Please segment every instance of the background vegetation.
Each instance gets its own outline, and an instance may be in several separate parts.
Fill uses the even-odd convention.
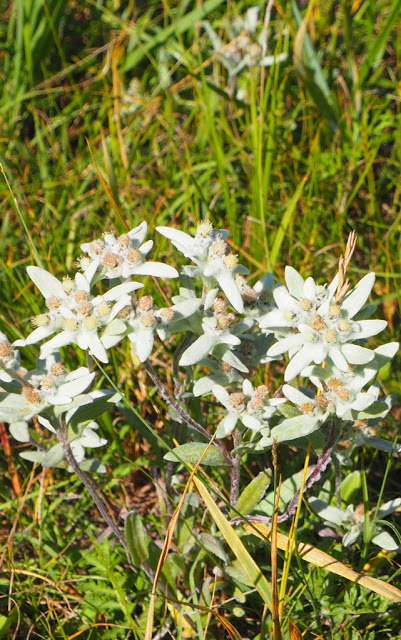
[[[378,274],[373,296],[388,324],[387,341],[399,339],[400,278],[401,0],[275,1],[270,15],[268,53],[288,53],[286,60],[269,68],[247,68],[231,82],[201,23],[207,18],[228,46],[224,23],[244,14],[253,3],[224,0],[139,2],[128,0],[5,0],[0,21],[1,228],[0,239],[0,328],[11,340],[28,333],[30,316],[43,310],[24,268],[40,259],[42,266],[59,275],[68,274],[80,252],[80,244],[112,228],[122,232],[146,219],[152,231],[157,224],[174,225],[190,232],[198,220],[208,215],[215,226],[229,229],[236,252],[257,278],[270,269],[280,281],[286,263],[321,281],[332,276],[350,230],[355,228],[359,239],[350,274],[356,279],[371,269]],[[20,449],[3,428],[0,461],[0,594],[0,638],[144,638],[151,583],[145,573],[128,567],[124,551],[101,534],[105,526],[73,474],[35,468],[18,457]],[[245,582],[222,539],[212,547],[219,536],[193,489],[178,520],[168,564],[168,581],[175,598],[205,607],[217,604],[220,618],[195,609],[194,627],[161,598],[157,599],[155,629],[161,637],[228,638],[228,620],[243,638],[271,638],[271,621],[258,594]],[[166,464],[160,439],[172,444],[168,414],[141,367],[121,349],[106,374],[120,385],[137,412],[103,416],[102,435],[110,440],[105,457],[109,473],[97,478],[116,518],[123,508],[138,509],[157,549],[165,538],[169,515],[187,480],[186,471],[176,475],[171,509],[163,498]],[[290,617],[305,638],[401,638],[400,606],[322,569],[293,560],[287,586],[283,623],[284,636]],[[380,553],[376,547],[344,549],[338,540],[319,538],[305,506],[297,538],[309,540],[355,569],[400,586],[399,555]],[[381,489],[387,499],[400,496],[400,458],[364,449],[353,452],[353,468],[369,481],[353,486],[353,500],[375,506]],[[245,544],[270,582],[271,570],[268,546],[250,535]],[[303,453],[281,448],[279,464],[285,479],[303,467]],[[400,392],[400,363],[398,359],[380,378],[385,393]],[[152,358],[170,384],[170,361],[160,348]],[[159,239],[154,257],[175,263],[177,258],[167,255],[167,244]],[[257,461],[243,468],[243,487],[259,472]],[[396,437],[399,408],[384,426],[389,437]],[[159,288],[159,297],[168,300],[171,290]],[[278,386],[266,369],[265,376],[272,389]],[[221,486],[223,481],[216,470],[211,481]],[[260,21],[265,17],[266,3],[260,2]],[[329,472],[327,488],[335,486]]]

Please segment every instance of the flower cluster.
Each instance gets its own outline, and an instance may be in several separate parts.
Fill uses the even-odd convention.
[[[285,381],[288,382],[298,375],[311,363],[320,364],[325,361],[333,365],[343,372],[347,372],[350,365],[368,364],[374,357],[373,351],[355,343],[380,333],[387,325],[386,321],[361,319],[358,314],[362,309],[371,292],[375,278],[373,273],[368,274],[340,302],[335,299],[337,284],[336,278],[328,287],[317,286],[312,277],[304,281],[301,275],[292,268],[287,266],[285,274],[287,287],[279,286],[274,290],[273,295],[277,308],[265,315],[259,322],[261,328],[273,332],[279,340],[268,350],[268,355],[276,356],[289,352],[291,360],[285,371]]]
[[[336,424],[337,440],[349,439],[354,444],[368,443],[385,450],[391,450],[391,443],[379,437],[373,429],[391,408],[391,397],[380,398],[380,387],[372,382],[379,371],[396,353],[399,343],[390,343],[371,350],[366,340],[383,330],[387,322],[368,319],[375,307],[367,304],[374,282],[374,273],[367,274],[350,292],[341,270],[331,283],[321,286],[310,277],[305,280],[292,266],[285,269],[286,286],[274,284],[272,274],[265,274],[252,286],[246,281],[247,269],[240,265],[228,242],[228,233],[205,220],[199,223],[193,236],[169,226],[156,229],[194,264],[182,266],[180,273],[165,263],[146,261],[154,242],[145,240],[146,222],[118,237],[111,233],[81,246],[84,255],[79,260],[81,272],[60,281],[42,268],[28,266],[28,274],[44,297],[47,311],[34,318],[35,330],[24,340],[17,340],[13,345],[0,333],[0,379],[5,388],[0,393],[0,419],[10,424],[12,434],[22,442],[32,441],[28,424],[35,415],[48,432],[58,434],[63,424],[68,430],[70,446],[77,460],[82,464],[85,446],[100,446],[105,442],[97,434],[94,419],[106,409],[111,393],[93,391],[94,374],[82,367],[72,372],[65,371],[56,350],[72,343],[104,363],[108,362],[107,351],[127,338],[141,363],[151,358],[155,336],[164,342],[178,333],[186,335],[175,355],[174,374],[177,378],[177,365],[188,368],[197,365],[200,374],[189,389],[185,389],[185,398],[212,394],[212,407],[219,403],[225,412],[217,425],[216,438],[221,439],[236,433],[242,440],[235,451],[262,451],[277,442],[302,443],[305,439],[321,450],[327,438],[326,422]],[[179,278],[180,288],[171,306],[158,306],[153,296],[139,290],[144,286],[131,278],[147,275],[163,278]],[[289,359],[284,375],[285,384],[271,397],[265,384],[251,385],[261,365],[282,358],[287,352]],[[31,372],[21,368],[17,347],[35,344],[42,341],[37,369]],[[25,455],[47,465],[60,463],[65,453],[61,445],[56,448]],[[287,384],[300,374],[310,381],[315,389]],[[340,461],[347,461],[339,443],[335,454]],[[112,280],[109,290],[103,282],[101,292],[95,290],[99,281]],[[179,405],[172,405],[172,413],[181,421]]]

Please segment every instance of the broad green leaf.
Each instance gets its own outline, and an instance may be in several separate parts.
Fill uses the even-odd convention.
[[[341,497],[348,505],[354,500],[354,496],[361,488],[361,475],[359,470],[355,470],[346,476],[342,482],[340,490]]]
[[[10,433],[17,441],[22,442],[29,442],[30,436],[28,428],[28,424],[24,421],[20,421],[14,423],[10,425]]]
[[[46,452],[42,451],[26,451],[19,453],[20,457],[34,463],[39,463],[41,464],[43,459],[46,455]]]
[[[69,424],[73,426],[93,420],[100,416],[121,400],[121,395],[111,390],[104,390],[91,393],[92,401],[77,408],[73,413],[69,420]]]
[[[132,560],[134,566],[139,568],[148,560],[149,554],[149,545],[150,537],[143,526],[140,515],[137,511],[131,511],[127,516],[125,523],[125,535],[128,547]]]
[[[209,551],[220,559],[227,564],[229,560],[227,555],[223,547],[217,538],[209,533],[205,533],[201,532],[198,537],[199,542]]]
[[[42,465],[45,467],[53,467],[59,464],[64,458],[64,454],[62,449],[61,444],[58,443],[49,450],[46,454],[42,460]]]
[[[228,465],[220,449],[213,445],[210,446],[205,444],[197,443],[188,443],[179,446],[164,455],[164,459],[168,461],[177,462],[181,461],[192,464],[196,464],[202,456],[202,464],[214,466]],[[206,449],[207,450],[204,456],[203,455]]]
[[[271,472],[265,471],[261,471],[246,487],[240,495],[236,506],[236,510],[245,515],[250,513],[263,497],[266,490],[270,484],[271,478]]]
[[[318,418],[302,414],[301,415],[285,420],[280,424],[273,428],[271,432],[271,438],[281,442],[293,440],[308,435],[320,427],[321,422]]]

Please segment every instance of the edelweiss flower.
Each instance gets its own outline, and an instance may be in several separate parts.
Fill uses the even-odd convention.
[[[362,392],[363,387],[377,374],[378,370],[393,358],[399,347],[399,343],[388,343],[379,347],[372,352],[374,357],[370,362],[364,365],[349,367],[347,372],[343,372],[332,364],[327,363],[326,367],[310,366],[302,370],[302,375],[309,377],[313,384],[318,387],[321,392],[320,398],[325,398],[333,413],[345,420],[358,418],[356,412],[364,411],[377,402],[379,389],[373,386],[366,393]],[[285,384],[285,389],[292,388]]]
[[[183,272],[192,277],[201,277],[208,289],[213,289],[216,283],[218,284],[227,297],[230,303],[238,312],[242,313],[244,309],[243,301],[235,281],[235,273],[248,273],[247,269],[238,264],[238,259],[232,252],[226,240],[228,233],[224,230],[214,230],[210,222],[206,221],[199,223],[195,237],[189,235],[182,231],[168,227],[156,227],[157,231],[169,239],[176,248],[186,257],[191,259],[198,267],[185,267]]]
[[[41,347],[41,357],[45,358],[54,350],[66,345],[76,343],[82,349],[88,351],[102,362],[108,362],[108,358],[99,333],[109,325],[113,318],[111,303],[117,301],[126,294],[141,287],[140,283],[130,282],[116,286],[103,295],[95,297],[91,296],[89,282],[84,275],[77,273],[74,280],[66,278],[61,282],[44,269],[32,266],[27,269],[29,275],[45,298],[48,309],[48,313],[37,316],[34,321],[37,327],[25,340],[19,340],[13,343],[17,346],[24,346],[36,343],[56,332],[61,332]],[[125,331],[125,326],[121,323],[116,330]]]
[[[282,286],[275,289],[273,293],[277,308],[259,321],[262,328],[272,330],[281,339],[268,350],[267,356],[276,356],[289,351],[291,359],[285,373],[285,380],[290,381],[312,362],[319,364],[329,358],[338,369],[344,372],[348,371],[349,365],[366,364],[374,358],[374,353],[368,349],[353,343],[375,335],[385,329],[387,322],[380,320],[357,320],[355,317],[364,305],[372,289],[375,277],[373,273],[368,274],[338,304],[333,297],[337,286],[336,278],[327,288],[317,286],[312,278],[305,280],[293,269],[287,266],[286,273],[287,289]]]
[[[274,307],[273,290],[274,279],[272,273],[266,273],[260,280],[256,282],[254,286],[250,287],[244,277],[240,275],[235,276],[235,280],[244,302],[244,315],[257,319],[267,314]]]
[[[138,300],[133,300],[129,295],[121,297],[114,307],[112,313],[111,329],[114,322],[124,323],[124,333],[131,341],[140,361],[143,362],[149,358],[154,345],[154,332],[156,331],[161,339],[165,339],[173,333],[182,330],[187,317],[195,313],[200,308],[201,300],[196,298],[179,303],[169,308],[157,308],[151,296],[143,296]],[[108,327],[107,326],[102,336],[102,343],[107,349],[113,346],[122,339],[120,334],[116,334]]]
[[[254,390],[251,381],[244,379],[241,392],[228,393],[221,385],[213,385],[212,392],[220,403],[226,408],[227,413],[219,423],[216,434],[216,438],[222,438],[231,434],[239,420],[245,427],[255,431],[260,431],[268,426],[269,419],[275,414],[277,406],[285,402],[283,399],[267,399],[268,388],[264,385],[261,385]]]
[[[152,248],[153,241],[143,242],[147,232],[147,222],[142,222],[139,226],[126,233],[117,237],[112,233],[105,233],[102,240],[98,239],[81,245],[81,249],[88,257],[82,255],[80,262],[85,276],[91,283],[96,274],[96,281],[105,278],[127,278],[134,275],[148,275],[169,278],[175,278],[179,276],[175,268],[160,262],[145,262],[146,256]]]
[[[342,540],[344,546],[349,546],[355,543],[359,538],[363,536],[365,518],[364,509],[362,504],[355,508],[354,505],[348,505],[345,510],[330,505],[322,500],[313,497],[309,499],[309,503],[312,508],[319,516],[325,520],[327,525],[334,526],[346,531]],[[375,524],[372,537],[372,542],[376,545],[388,551],[399,549],[400,545],[384,528],[377,524]],[[397,498],[382,505],[377,512],[377,519],[380,520],[398,510],[401,505],[401,498]]]
[[[25,442],[29,441],[28,423],[33,417],[42,413],[49,407],[70,404],[76,396],[83,394],[93,381],[95,373],[90,373],[87,368],[81,367],[72,372],[67,372],[61,362],[58,354],[52,354],[44,360],[38,360],[38,368],[27,373],[22,384],[21,393],[0,393],[0,420],[10,424],[10,432],[18,441]]]
[[[249,328],[245,321],[237,322],[234,313],[217,313],[211,317],[204,317],[202,321],[202,329],[204,333],[188,347],[181,357],[179,364],[182,366],[187,366],[195,364],[214,351],[214,349],[220,345],[224,345],[231,347],[240,345],[241,341],[237,334],[241,334]]]
[[[228,37],[235,42],[225,46],[208,21],[204,21],[203,25],[212,43],[215,52],[219,54],[224,65],[227,69],[231,77],[237,76],[245,67],[260,66],[267,67],[284,60],[288,57],[286,53],[282,53],[277,56],[267,56],[263,54],[267,43],[267,32],[264,27],[257,38],[256,35],[258,25],[259,7],[255,6],[248,9],[245,18],[239,17],[231,23],[226,24],[226,29]]]

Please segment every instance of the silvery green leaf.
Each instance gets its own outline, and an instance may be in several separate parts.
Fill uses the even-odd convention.
[[[229,559],[220,542],[212,535],[207,533],[201,532],[197,538],[200,544],[206,548],[210,552],[227,564]]]
[[[106,473],[107,469],[105,465],[98,460],[96,459],[86,459],[79,463],[79,465],[80,469],[84,471],[102,473]]]
[[[249,369],[245,365],[230,349],[226,349],[224,354],[221,358],[224,362],[228,364],[237,370],[244,373],[248,373]],[[215,352],[217,356],[217,351],[215,351]]]
[[[357,321],[365,320],[365,319],[370,317],[377,309],[377,305],[373,304],[369,304],[364,306],[363,306],[358,313],[354,316],[353,320],[359,322]]]
[[[238,416],[237,412],[228,412],[220,422],[217,428],[216,434],[216,438],[219,439],[229,436],[233,431],[235,427],[238,420]]]
[[[205,334],[203,334],[191,345],[187,348],[181,357],[179,362],[180,366],[189,366],[195,364],[211,352],[211,351],[215,345],[215,340],[213,336]]]
[[[192,464],[196,464],[202,456],[201,464],[215,466],[228,465],[220,449],[213,445],[209,446],[205,444],[197,443],[188,443],[179,446],[165,454],[164,459],[168,461],[177,462],[183,461]],[[208,446],[208,449],[203,457],[204,452]]]
[[[401,498],[396,498],[384,504],[379,508],[377,516],[380,520],[381,519],[393,513],[398,510],[400,510],[401,504]]]
[[[18,442],[30,442],[30,437],[27,422],[23,421],[19,421],[12,424],[11,423],[9,428],[11,434]]]
[[[361,531],[358,527],[354,527],[344,535],[342,541],[344,546],[349,546],[355,543],[357,539],[361,536]]]
[[[281,442],[297,439],[307,435],[319,428],[322,422],[321,418],[302,414],[293,418],[286,419],[280,424],[275,427],[271,430],[271,438]]]
[[[53,467],[59,464],[64,458],[64,454],[62,449],[61,444],[58,443],[49,450],[43,458],[41,462],[44,467]]]
[[[328,505],[327,503],[315,497],[311,497],[308,501],[311,507],[321,518],[330,522],[340,527],[348,518],[348,514],[344,511],[336,507]]]
[[[47,454],[47,452],[43,451],[24,451],[19,454],[21,458],[25,459],[31,462],[41,464],[43,459]]]
[[[380,530],[380,532],[372,536],[372,541],[373,543],[383,549],[389,551],[394,551],[400,548],[400,544],[386,531]]]
[[[396,453],[401,453],[401,444],[394,444],[394,442],[386,439],[375,437],[371,437],[362,435],[363,442],[372,447],[387,453],[391,452]]]
[[[285,278],[288,290],[291,295],[297,299],[301,299],[303,295],[304,279],[294,268],[290,266],[286,266],[285,271]]]
[[[345,344],[340,348],[343,354],[349,363],[355,365],[366,364],[370,362],[374,357],[374,353],[372,350],[353,344]]]
[[[279,405],[277,408],[280,413],[286,418],[293,418],[297,416],[301,415],[301,411],[296,407],[293,407],[293,406],[286,403]]]
[[[68,423],[71,415],[81,406],[92,403],[92,397],[88,394],[83,394],[73,398],[72,402],[65,405],[57,405],[53,407],[54,414],[57,418],[61,415],[65,413],[66,415],[66,422]]]
[[[223,46],[223,42],[222,41],[214,30],[211,25],[208,21],[203,21],[202,24],[210,39],[215,52],[219,53]]]
[[[368,299],[374,284],[375,278],[375,274],[372,272],[364,276],[360,281],[344,298],[341,304],[341,309],[347,312],[349,318],[353,318],[360,310]]]
[[[71,424],[72,426],[92,420],[93,420],[100,416],[121,400],[121,394],[113,392],[115,390],[98,390],[88,394],[90,402],[83,404],[71,412],[69,411],[66,418],[66,422]]]
[[[386,416],[390,408],[384,401],[380,402],[375,402],[368,407],[365,411],[358,412],[355,419],[361,420],[382,418]]]

